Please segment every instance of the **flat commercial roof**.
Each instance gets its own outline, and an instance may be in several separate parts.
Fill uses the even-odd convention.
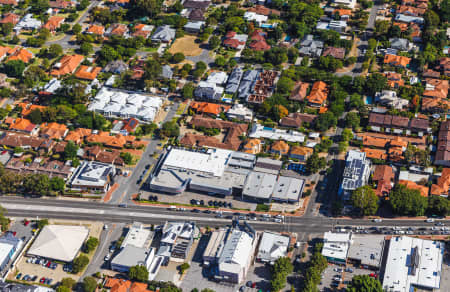
[[[212,232],[207,246],[204,251],[203,256],[204,259],[214,258],[219,257],[225,243],[225,239],[227,232],[225,229],[219,229],[221,230],[216,230]]]
[[[349,249],[348,258],[360,261],[361,265],[365,265],[375,267],[380,267],[383,252],[385,237],[381,235],[354,235],[352,239],[352,243]]]
[[[265,173],[252,171],[247,177],[244,187],[243,191],[243,195],[260,199],[270,199],[276,184],[277,176],[272,174]]]
[[[142,248],[136,247],[132,245],[127,245],[112,259],[111,264],[114,265],[118,265],[126,267],[130,267],[138,265],[142,265],[146,266],[146,260],[149,253],[149,250]]]
[[[347,258],[348,251],[351,241],[352,236],[351,233],[340,233],[326,232],[324,235],[324,245],[322,251],[322,255],[328,258],[343,260]]]
[[[279,176],[277,183],[273,192],[272,198],[277,200],[288,201],[297,201],[300,199],[304,185],[304,180],[291,177]]]
[[[263,233],[260,243],[258,251],[257,258],[262,261],[270,262],[274,261],[279,258],[284,256],[287,254],[287,250],[289,246],[290,240],[289,236],[284,235],[277,233],[267,231]]]
[[[144,248],[146,243],[150,236],[152,232],[148,229],[146,229],[139,223],[134,223],[130,228],[122,244],[122,248],[128,245],[132,245],[136,247]]]
[[[28,254],[45,258],[63,261],[64,262],[71,262],[75,257],[89,234],[88,228],[81,226],[55,225],[46,225],[40,233],[28,251]]]
[[[383,289],[389,291],[408,292],[412,291],[410,287],[417,286],[429,289],[439,289],[441,277],[443,257],[445,246],[443,242],[419,239],[405,236],[391,238],[389,244],[389,248],[383,282]]]

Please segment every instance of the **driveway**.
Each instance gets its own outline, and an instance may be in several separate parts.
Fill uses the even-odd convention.
[[[215,61],[209,56],[209,50],[203,49],[201,54],[197,56],[186,56],[186,59],[191,61],[195,63],[202,61],[203,62],[208,66]]]

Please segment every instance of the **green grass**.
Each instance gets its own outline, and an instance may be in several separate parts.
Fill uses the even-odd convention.
[[[270,210],[270,206],[265,204],[257,204],[255,211],[262,212],[268,212]]]

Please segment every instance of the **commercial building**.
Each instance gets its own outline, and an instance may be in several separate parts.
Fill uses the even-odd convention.
[[[340,187],[338,193],[341,198],[346,201],[350,198],[351,193],[356,189],[367,184],[370,174],[370,167],[371,163],[366,157],[366,153],[354,150],[347,151],[346,160],[346,164],[344,169],[342,182]]]
[[[76,169],[70,180],[68,185],[74,190],[87,191],[99,191],[106,192],[110,187],[113,178],[115,174],[115,167],[112,165],[99,162],[89,161],[83,161],[80,166]]]
[[[208,244],[205,249],[203,255],[203,265],[208,266],[210,266],[218,263],[215,261],[217,260],[222,252],[226,238],[228,234],[228,230],[224,229],[220,229],[218,230],[214,230],[211,234],[209,239]]]
[[[21,249],[23,245],[23,241],[20,239],[15,237],[12,232],[7,232],[1,237],[0,238],[0,271],[3,271],[8,264],[15,256],[17,252]]]
[[[445,249],[445,243],[437,241],[419,239],[405,236],[394,237],[389,241],[388,254],[386,260],[386,266],[384,271],[384,275],[382,283],[384,291],[391,292],[404,292],[415,291],[415,288],[429,290],[440,289],[440,285],[442,270],[443,257]]]
[[[153,122],[163,103],[162,99],[160,97],[122,90],[114,89],[104,86],[97,94],[88,107],[89,111],[94,111],[102,114],[108,117],[135,118],[143,122]]]
[[[131,267],[138,265],[146,266],[147,270],[150,266],[155,256],[155,248],[150,248],[149,250],[131,245],[127,245],[122,248],[118,254],[111,260],[111,270],[127,273]]]
[[[305,141],[305,135],[299,132],[291,130],[284,130],[273,128],[266,127],[262,125],[255,123],[253,125],[249,135],[249,137],[254,138],[264,138],[274,140],[282,140],[292,142],[299,142],[301,143]]]
[[[76,256],[89,234],[88,228],[81,226],[57,225],[46,225],[42,230],[27,252],[29,255],[66,262],[71,262]]]
[[[242,197],[248,200],[266,203],[270,202],[274,188],[276,184],[277,179],[277,175],[266,173],[251,171],[247,177],[242,193]]]
[[[182,193],[187,189],[225,196],[233,194],[233,189],[242,189],[248,172],[253,169],[256,158],[254,155],[226,150],[218,149],[209,149],[205,152],[197,152],[180,149],[170,149],[166,154],[162,155],[155,168],[154,172],[150,177],[150,188],[153,190],[175,194]]]
[[[162,230],[162,235],[160,243],[160,250],[158,250],[158,255],[160,255],[162,250],[167,250],[170,256],[170,260],[179,262],[183,262],[187,257],[193,242],[196,229],[195,222],[166,222]]]
[[[286,256],[287,254],[290,242],[290,237],[286,235],[278,234],[280,233],[269,232],[265,231],[262,235],[260,242],[259,247],[257,254],[256,259],[261,262],[273,264],[278,258]]]
[[[34,286],[22,284],[5,282],[0,282],[0,291],[5,292],[53,292],[56,290],[47,287],[39,286]]]
[[[385,242],[385,239],[383,235],[354,235],[352,238],[352,243],[349,249],[348,254],[348,261],[355,265],[355,266],[376,271],[380,269]]]
[[[154,233],[147,228],[144,227],[142,223],[136,222],[135,221],[129,229],[125,238],[122,243],[121,248],[123,248],[127,246],[127,245],[131,245],[140,248],[144,248],[150,246]]]
[[[271,200],[273,201],[287,203],[298,203],[302,195],[305,182],[304,180],[296,178],[284,176],[279,176],[272,195]]]
[[[322,250],[322,254],[328,261],[333,263],[345,265],[347,258],[349,249],[352,242],[352,233],[340,233],[326,232],[324,235],[324,244]]]

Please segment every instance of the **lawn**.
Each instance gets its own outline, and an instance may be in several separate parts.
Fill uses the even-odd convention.
[[[181,38],[176,39],[174,43],[172,45],[169,50],[170,53],[173,54],[180,52],[184,54],[186,56],[197,56],[201,54],[202,50],[199,46],[200,45],[195,42],[196,38],[197,37],[188,35]]]

